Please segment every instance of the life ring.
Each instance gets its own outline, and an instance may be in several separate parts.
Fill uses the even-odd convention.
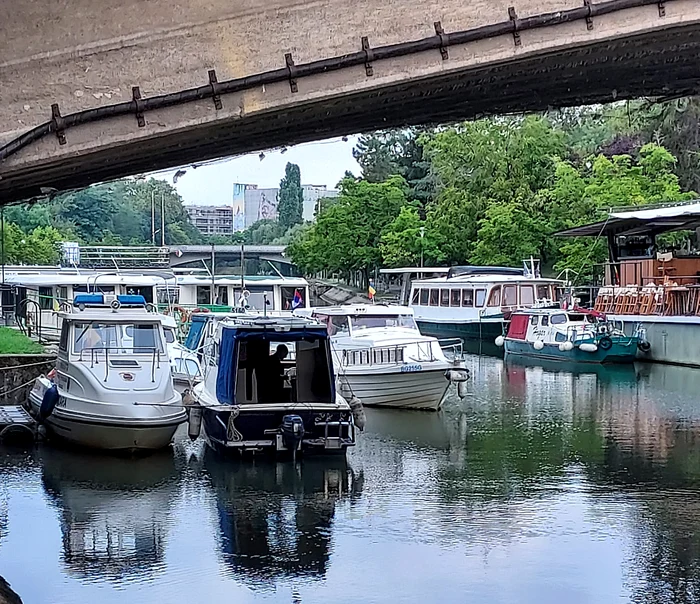
[[[651,347],[651,345],[648,341],[644,340],[643,341],[639,341],[637,344],[638,349],[642,352],[646,353],[650,351]]]
[[[39,411],[39,419],[42,421],[46,420],[53,412],[58,401],[59,397],[57,386],[54,384],[45,391]]]
[[[598,347],[603,350],[609,350],[611,349],[613,344],[612,340],[609,336],[605,336],[600,339],[598,343]]]
[[[197,307],[192,311],[193,315],[195,313],[207,313],[211,312],[210,309],[202,307]]]

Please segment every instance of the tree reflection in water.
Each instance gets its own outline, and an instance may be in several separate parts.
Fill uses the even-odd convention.
[[[300,463],[266,461],[262,460],[223,460],[207,452],[205,467],[215,491],[220,532],[220,548],[222,557],[234,577],[257,588],[272,587],[278,578],[324,578],[332,548],[332,525],[337,505],[346,501],[351,505],[362,493],[362,476],[354,473],[344,458],[306,458]]]
[[[467,511],[477,502],[500,501],[507,503],[540,496],[558,485],[565,485],[580,468],[591,485],[587,495],[602,499],[616,493],[634,500],[636,513],[631,529],[634,546],[625,568],[626,582],[637,601],[690,603],[700,601],[700,426],[700,401],[688,394],[700,392],[700,370],[656,365],[637,367],[574,367],[550,366],[509,360],[502,364],[500,379],[492,380],[478,391],[485,394],[460,405],[447,405],[444,412],[448,421],[467,413],[467,434],[462,443],[464,462],[444,465],[440,471],[441,496],[446,504],[462,503]],[[477,370],[471,374],[479,379]]]

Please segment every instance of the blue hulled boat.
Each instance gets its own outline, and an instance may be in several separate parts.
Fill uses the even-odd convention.
[[[599,313],[581,309],[567,310],[559,308],[533,308],[513,313],[507,335],[496,338],[496,344],[505,348],[506,355],[516,355],[534,358],[575,362],[602,363],[632,363],[636,358],[638,350],[648,352],[649,346],[643,331],[638,329],[632,336],[626,335]]]
[[[336,392],[329,342],[326,326],[312,319],[297,317],[268,317],[240,315],[217,321],[215,334],[205,342],[203,348],[205,379],[192,390],[193,401],[201,407],[202,423],[207,443],[216,451],[267,451],[276,453],[317,452],[343,452],[355,443],[355,424],[350,404]]]

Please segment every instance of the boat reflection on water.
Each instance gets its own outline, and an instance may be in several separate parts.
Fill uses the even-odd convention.
[[[278,580],[293,578],[322,579],[326,573],[332,548],[332,525],[337,505],[347,502],[351,504],[362,494],[362,476],[353,472],[344,458],[311,458],[295,464],[266,461],[223,461],[207,451],[205,465],[215,492],[220,531],[219,542],[221,556],[231,573],[236,579],[256,588],[272,587]]]
[[[178,473],[172,451],[162,451],[143,459],[130,459],[82,453],[53,448],[41,450],[42,482],[45,491],[58,511],[62,538],[62,559],[69,574],[79,578],[98,581],[121,581],[153,575],[164,562],[165,544],[169,527],[169,515],[179,487]]]

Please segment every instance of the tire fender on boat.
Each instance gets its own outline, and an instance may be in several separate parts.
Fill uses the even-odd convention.
[[[611,349],[613,344],[612,339],[608,336],[603,336],[598,342],[598,347],[603,350],[607,350],[606,351]]]
[[[637,346],[640,351],[645,353],[650,351],[651,349],[651,345],[648,341],[644,340],[637,342]]]
[[[39,418],[42,422],[49,417],[53,412],[58,401],[59,397],[57,386],[54,384],[46,390],[42,398],[42,402],[39,411]]]

